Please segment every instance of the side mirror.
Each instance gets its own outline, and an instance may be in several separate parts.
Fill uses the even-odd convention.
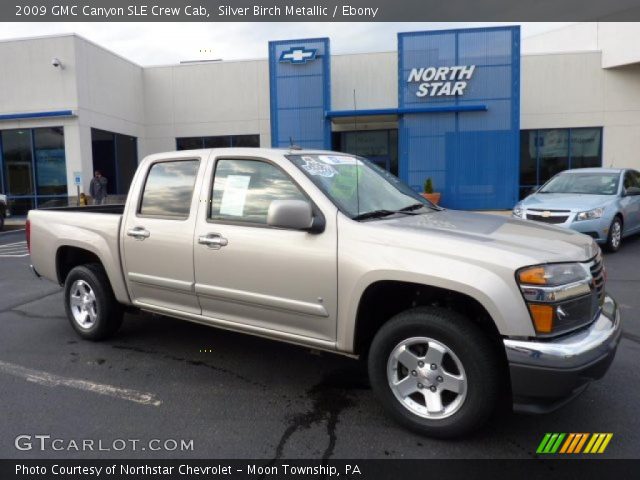
[[[310,230],[314,222],[312,208],[309,202],[300,200],[273,200],[269,206],[267,218],[267,224],[274,227],[299,230]]]
[[[640,195],[640,188],[638,187],[630,187],[626,189],[623,196],[635,196]]]

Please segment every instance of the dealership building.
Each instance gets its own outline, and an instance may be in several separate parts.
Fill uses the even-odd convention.
[[[87,193],[93,170],[100,170],[109,179],[108,190],[115,200],[125,196],[138,162],[148,154],[170,150],[238,146],[331,149],[365,156],[420,191],[426,179],[431,178],[446,207],[464,209],[509,209],[532,188],[563,169],[597,166],[640,167],[640,24],[581,23],[521,40],[519,26],[398,33],[397,51],[332,55],[330,38],[269,41],[269,58],[243,61],[188,62],[177,65],[142,67],[74,34],[0,41],[0,192],[8,194],[15,214],[24,214],[28,209],[75,202],[78,189]]]

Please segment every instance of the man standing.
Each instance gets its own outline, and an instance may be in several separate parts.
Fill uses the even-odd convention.
[[[94,201],[94,205],[101,205],[106,204],[107,190],[107,179],[101,175],[100,171],[96,170],[93,178],[90,183],[90,194]]]

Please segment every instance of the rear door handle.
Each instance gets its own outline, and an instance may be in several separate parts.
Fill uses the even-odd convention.
[[[149,237],[150,237],[150,232],[142,227],[134,227],[134,228],[127,230],[127,235],[141,241]]]
[[[205,245],[210,248],[217,250],[223,247],[228,245],[228,240],[219,234],[215,233],[209,233],[209,234],[198,236],[198,243]]]

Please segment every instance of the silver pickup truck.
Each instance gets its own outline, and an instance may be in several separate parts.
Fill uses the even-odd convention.
[[[600,250],[591,238],[576,232],[501,216],[444,210],[428,202],[392,175],[364,159],[335,152],[238,148],[185,151],[151,155],[142,161],[133,180],[126,204],[30,211],[26,231],[35,273],[64,286],[64,306],[72,327],[84,339],[101,340],[113,334],[120,327],[125,309],[138,309],[341,354],[367,359],[371,386],[388,412],[403,425],[429,436],[457,437],[480,426],[505,397],[520,411],[545,412],[563,404],[605,373],[614,358],[621,331],[618,306],[605,292],[605,271]]]

